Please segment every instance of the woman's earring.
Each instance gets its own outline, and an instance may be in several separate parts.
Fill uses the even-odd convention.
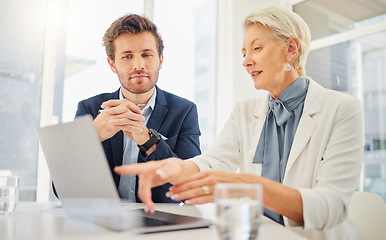
[[[286,71],[290,71],[291,69],[291,65],[288,63],[286,66]]]

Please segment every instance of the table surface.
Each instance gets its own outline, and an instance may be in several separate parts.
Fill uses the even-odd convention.
[[[142,234],[134,233],[130,231],[115,232],[104,228],[89,222],[82,221],[71,218],[64,212],[59,203],[19,202],[13,215],[0,215],[0,239],[5,240],[19,240],[23,239],[34,240],[40,240],[63,239],[80,240],[91,239],[95,240],[102,239],[116,240],[121,239],[132,239],[145,240],[149,239],[166,240],[186,240],[209,239],[218,240],[214,225],[208,228],[177,231],[149,234]],[[177,204],[156,204],[156,210],[169,212],[189,216],[202,217],[213,221],[215,209],[213,204],[207,204],[195,206],[180,206]],[[284,239],[288,240],[295,239],[306,239],[301,236],[277,223],[264,217],[259,233],[258,240],[279,239]],[[136,204],[137,208],[143,208],[142,204]]]

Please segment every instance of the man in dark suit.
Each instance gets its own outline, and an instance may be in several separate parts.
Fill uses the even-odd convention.
[[[140,201],[137,196],[138,186],[136,176],[119,176],[113,171],[114,167],[124,164],[130,164],[163,159],[170,157],[178,157],[184,159],[190,158],[200,154],[198,117],[196,105],[185,99],[162,90],[156,86],[159,71],[163,62],[163,42],[157,31],[157,27],[148,18],[133,14],[123,16],[114,22],[106,32],[103,39],[106,50],[108,63],[112,71],[117,74],[121,87],[114,93],[104,93],[79,102],[76,116],[91,114],[94,119],[94,124],[104,148],[115,182],[121,197],[133,201]],[[165,196],[171,184],[165,184],[152,190],[153,202],[174,202]]]

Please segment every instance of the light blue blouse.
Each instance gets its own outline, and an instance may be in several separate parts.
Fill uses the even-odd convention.
[[[304,77],[299,77],[280,94],[276,100],[269,96],[269,107],[268,111],[253,161],[253,163],[262,163],[262,176],[281,183],[283,180],[287,162],[293,141],[303,110],[304,102],[308,88],[308,83]],[[272,214],[267,213],[270,217],[279,222],[282,222],[282,217],[275,213],[265,208],[265,212],[272,212]]]

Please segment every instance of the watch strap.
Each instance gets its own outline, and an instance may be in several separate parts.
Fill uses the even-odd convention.
[[[151,148],[154,144],[157,144],[160,140],[160,136],[158,132],[153,129],[149,129],[149,133],[150,139],[148,141],[141,145],[137,145],[142,152],[146,153],[147,150]]]

